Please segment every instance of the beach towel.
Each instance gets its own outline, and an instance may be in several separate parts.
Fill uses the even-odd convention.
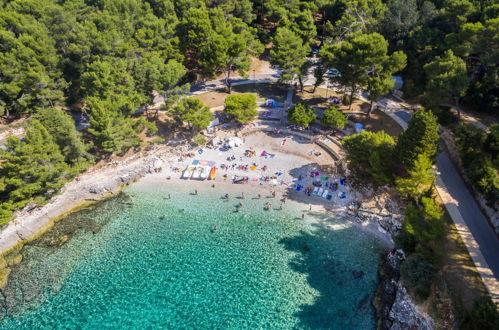
[[[322,178],[321,176],[321,181],[327,181],[328,179],[328,177],[324,176]]]
[[[198,165],[199,164],[199,160],[193,160],[192,163],[192,165]]]
[[[316,195],[319,189],[318,187],[315,187],[312,193],[314,195]]]
[[[197,153],[201,154],[205,151],[202,149],[201,149],[197,151],[199,152]]]
[[[251,166],[250,169],[252,170],[256,170],[257,167],[255,166]]]
[[[277,172],[277,176],[280,176],[284,174],[281,172]]]
[[[275,158],[276,155],[274,154],[268,154],[271,159],[274,158]]]
[[[324,189],[322,188],[320,188],[317,193],[318,196],[322,196]]]

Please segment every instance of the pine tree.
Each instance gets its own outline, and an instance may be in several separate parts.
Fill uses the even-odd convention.
[[[88,130],[95,138],[95,142],[98,148],[107,153],[121,153],[127,148],[136,146],[140,144],[139,132],[136,128],[131,118],[125,118],[115,106],[108,100],[102,100],[92,99],[89,103],[89,109],[91,109],[90,123],[92,127]]]
[[[90,156],[87,152],[88,146],[84,144],[78,132],[76,131],[74,122],[72,118],[62,110],[58,110],[54,108],[51,107],[38,110],[34,116],[47,130],[59,147],[62,153],[65,157],[66,162],[73,165],[78,164],[83,166],[89,163]]]
[[[387,184],[392,182],[392,161],[395,142],[392,137],[383,131],[375,132],[363,131],[362,133],[346,137],[343,141],[343,145],[347,154],[347,158],[351,165],[361,170],[373,178],[376,183],[380,185]]]
[[[38,120],[31,120],[26,131],[25,139],[22,141],[16,137],[10,137],[6,145],[7,150],[2,150],[0,155],[4,161],[2,164],[1,173],[4,178],[5,176],[3,194],[12,205],[12,209],[18,209],[23,207],[31,201],[39,203],[45,200],[56,192],[63,186],[67,179],[71,178],[73,173],[65,162],[64,157],[61,153],[58,146],[43,125]]]
[[[439,130],[437,119],[430,111],[421,110],[416,112],[411,120],[407,129],[399,138],[397,143],[396,152],[400,161],[407,169],[411,168],[419,155],[424,154],[433,162],[438,150]]]
[[[398,178],[396,181],[397,190],[403,195],[411,197],[417,200],[429,189],[434,182],[435,178],[432,169],[433,163],[425,153],[418,155],[418,156],[412,167],[408,172],[407,177],[402,178]]]

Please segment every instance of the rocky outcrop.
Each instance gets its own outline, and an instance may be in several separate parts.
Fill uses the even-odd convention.
[[[400,282],[400,265],[405,257],[401,250],[393,250],[383,254],[380,266],[380,273],[381,281],[378,290],[375,305],[378,312],[378,329],[383,330],[421,329],[428,330],[434,328],[433,320],[429,317],[422,314],[415,305]]]

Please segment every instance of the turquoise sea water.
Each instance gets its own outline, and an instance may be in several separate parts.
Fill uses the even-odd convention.
[[[24,247],[22,251],[24,259],[13,271],[2,296],[1,329],[49,329],[154,328],[287,329],[291,328],[372,329],[376,326],[375,311],[371,304],[378,283],[377,274],[378,256],[383,247],[375,238],[340,221],[327,220],[335,225],[328,230],[321,224],[325,215],[307,214],[307,222],[301,221],[302,205],[287,202],[284,210],[264,211],[263,204],[271,198],[252,199],[248,191],[244,200],[233,198],[228,201],[221,198],[222,191],[200,186],[198,196],[191,195],[185,187],[168,188],[173,195],[171,200],[164,199],[167,187],[140,183],[129,188],[121,195],[100,203],[91,209],[76,212],[57,224],[55,228],[40,239]],[[245,204],[239,213],[232,212],[240,201]]]

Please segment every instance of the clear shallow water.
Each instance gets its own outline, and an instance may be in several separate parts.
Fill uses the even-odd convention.
[[[23,248],[24,261],[15,268],[3,293],[0,329],[77,328],[224,328],[237,329],[260,328],[296,328],[375,329],[375,312],[371,304],[377,284],[378,255],[382,247],[374,238],[337,220],[334,231],[317,224],[308,224],[296,218],[304,206],[288,202],[284,211],[263,211],[263,203],[272,199],[251,199],[248,192],[241,212],[233,213],[234,207],[240,200],[233,198],[229,201],[221,199],[221,191],[205,187],[199,189],[199,196],[193,196],[183,187],[176,187],[172,200],[164,200],[165,187],[138,183],[117,197],[98,204],[95,208],[74,213],[56,225],[55,229],[40,239]]]

